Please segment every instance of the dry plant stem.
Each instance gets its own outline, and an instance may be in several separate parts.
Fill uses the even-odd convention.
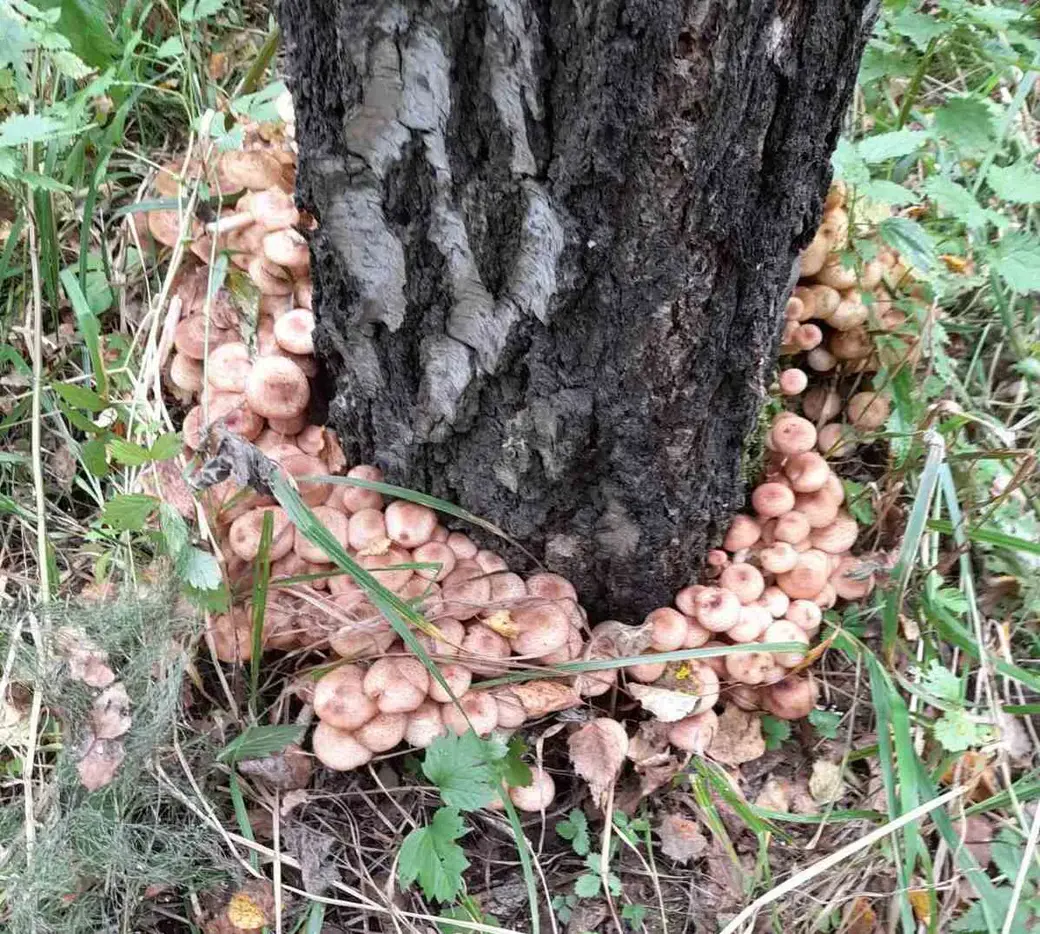
[[[39,590],[39,602],[46,605],[50,596],[50,572],[47,551],[46,501],[43,476],[41,435],[42,425],[42,384],[43,374],[42,319],[43,305],[36,233],[35,216],[30,208],[28,222],[29,251],[32,283],[32,367],[33,371],[31,443],[32,468],[36,506],[37,563],[40,583]],[[24,760],[23,791],[27,864],[31,866],[36,835],[33,780],[36,745],[42,706],[42,693],[38,686],[33,691],[28,728],[28,740]],[[46,649],[41,625],[35,614],[29,614],[29,620],[37,655],[37,665],[44,667],[46,660]],[[30,143],[28,155],[29,165],[33,164],[33,147]]]
[[[610,912],[613,924],[619,934],[624,934],[624,928],[618,916],[608,884],[610,841],[613,829],[613,823],[612,819],[615,790],[615,786],[613,782],[610,787],[608,797],[604,807],[604,813],[607,817],[602,835],[599,867],[602,891]]]
[[[1004,921],[1001,934],[1010,934],[1014,923],[1014,919],[1025,883],[1032,868],[1032,864],[1040,835],[1040,808],[1034,813],[1026,845],[1015,881],[1011,898]]]
[[[752,930],[744,924],[753,920],[761,909],[776,901],[822,874],[839,865],[853,855],[918,819],[964,794],[968,789],[962,786],[957,786],[946,793],[917,807],[806,868],[764,894],[742,910],[721,932],[721,934],[737,934],[742,930]]]
[[[272,818],[272,839],[274,852],[272,878],[274,894],[275,934],[282,934],[282,874],[281,870],[282,864],[280,844],[280,792],[275,788],[274,795],[274,804]]]
[[[662,934],[668,934],[668,929],[665,904],[658,874],[655,867],[651,866],[636,846],[631,843],[622,833],[618,835],[622,842],[635,856],[642,865],[644,870],[651,880],[654,887],[660,913]],[[653,856],[652,849],[647,850],[652,860]]]

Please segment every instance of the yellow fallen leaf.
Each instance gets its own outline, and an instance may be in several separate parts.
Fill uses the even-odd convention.
[[[240,892],[232,896],[228,904],[226,911],[228,919],[234,927],[244,930],[255,930],[263,927],[267,922],[263,911],[247,894]]]
[[[931,916],[931,903],[928,892],[922,889],[911,889],[908,893],[908,897],[912,907],[914,915],[918,922],[925,925],[930,924]]]
[[[482,620],[483,624],[504,638],[509,639],[513,639],[520,633],[513,621],[511,613],[505,609],[501,609],[491,614]]]
[[[948,269],[952,272],[959,273],[963,273],[968,269],[970,262],[967,258],[951,254],[942,254],[940,257]]]

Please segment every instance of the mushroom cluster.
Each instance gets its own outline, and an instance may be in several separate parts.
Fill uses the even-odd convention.
[[[298,480],[301,496],[337,541],[383,585],[411,603],[430,627],[417,637],[438,668],[436,677],[413,655],[353,578],[337,571],[325,553],[300,534],[274,500],[224,482],[207,490],[204,502],[236,600],[230,611],[211,620],[208,631],[219,660],[238,663],[251,658],[253,614],[247,597],[266,516],[272,516],[271,575],[261,642],[265,650],[317,653],[327,671],[313,685],[314,753],[329,769],[352,770],[401,744],[423,748],[446,733],[506,731],[621,687],[634,696],[651,686],[683,697],[684,715],[667,717],[670,742],[681,750],[704,751],[714,733],[719,700],[790,719],[806,716],[816,703],[816,685],[802,667],[825,608],[869,594],[874,579],[850,553],[857,536],[856,522],[842,509],[844,490],[821,453],[831,447],[809,419],[785,411],[771,425],[766,476],[750,497],[753,515],[736,516],[721,548],[709,554],[706,582],[681,589],[673,607],[656,608],[638,628],[608,620],[591,628],[574,587],[558,574],[514,574],[501,556],[441,524],[432,509],[406,500],[389,501],[373,489]],[[184,176],[202,177],[231,209],[208,221],[169,209],[147,214],[147,230],[162,245],[186,244],[190,253],[177,281],[182,316],[175,323],[166,383],[188,409],[182,430],[189,453],[204,448],[210,426],[217,424],[251,441],[294,478],[342,472],[347,465],[334,435],[312,420],[310,379],[316,375],[308,247],[303,233],[313,222],[295,208],[291,102],[280,101],[288,127],[279,134],[257,126],[246,133],[247,149],[220,154],[212,165],[176,164],[162,169],[155,183],[160,196],[179,199]],[[627,657],[646,652],[644,663],[482,688],[479,682],[516,669]],[[837,285],[828,257],[841,246],[841,199],[829,204],[823,255],[814,282],[798,286],[804,297],[824,288],[850,301],[856,284]],[[669,665],[655,660],[651,653],[754,642],[801,644],[805,651],[743,653]],[[540,771],[533,786],[512,791],[517,808],[537,811],[553,798],[552,777]],[[825,318],[836,334],[863,327],[867,318],[843,328],[797,295],[789,306],[790,320],[802,329],[812,317]],[[830,390],[805,392],[802,409],[815,421],[828,422],[838,414]],[[806,391],[806,373],[789,369],[780,376],[781,391],[792,396]],[[234,267],[214,291],[208,264],[224,253]],[[848,403],[853,424],[877,418],[873,400]],[[369,481],[383,480],[378,467],[358,464],[346,476]],[[819,364],[822,335],[807,351]]]
[[[910,283],[911,271],[895,250],[883,245],[872,259],[856,265],[848,254],[850,229],[846,187],[840,182],[832,186],[826,199],[823,220],[812,242],[800,255],[800,280],[787,303],[781,355],[804,355],[803,364],[782,370],[778,379],[781,395],[792,397],[804,395],[803,412],[819,426],[819,450],[841,457],[853,449],[861,435],[882,428],[889,416],[888,400],[870,388],[855,393],[845,401],[835,389],[820,385],[808,390],[810,374],[872,374],[882,361],[889,363],[910,351],[913,339],[903,331],[906,315],[895,306],[895,294]],[[835,421],[845,410],[846,424]],[[886,341],[876,340],[879,335],[886,335]]]

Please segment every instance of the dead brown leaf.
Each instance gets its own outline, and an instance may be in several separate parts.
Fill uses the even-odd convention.
[[[549,713],[577,706],[582,702],[572,685],[560,681],[546,680],[535,680],[509,686],[507,691],[514,695],[524,708],[530,718],[537,718]]]
[[[105,786],[114,779],[125,757],[125,750],[121,741],[117,739],[95,739],[77,764],[77,770],[81,782],[88,790],[93,791]]]
[[[608,620],[596,626],[594,635],[589,644],[589,649],[607,653],[607,657],[628,657],[642,654],[651,645],[653,628],[645,625],[633,626],[612,620]]]
[[[674,723],[694,714],[702,704],[702,699],[699,695],[678,690],[674,690],[636,683],[630,683],[627,690],[642,706],[658,720],[665,723]]]
[[[195,515],[195,500],[190,489],[183,477],[176,460],[170,460],[151,463],[140,477],[141,492],[156,496],[168,503],[184,518],[193,519]]]
[[[115,680],[115,674],[109,666],[107,653],[90,640],[85,634],[70,627],[64,627],[56,632],[56,643],[59,654],[65,659],[69,669],[69,676],[92,687],[105,688]]]
[[[814,761],[808,784],[810,793],[815,801],[820,804],[829,804],[837,801],[845,794],[846,788],[840,764],[834,763],[824,759]]]
[[[615,720],[603,717],[591,721],[572,734],[568,741],[568,749],[575,771],[588,782],[594,800],[599,807],[604,808],[608,791],[615,781],[624,762],[628,746],[628,738],[623,726]]]
[[[638,765],[666,753],[669,748],[668,736],[669,728],[667,724],[655,719],[642,722],[639,726],[636,733],[629,741],[627,757]]]
[[[877,916],[869,900],[863,896],[859,896],[851,901],[844,912],[843,927],[844,934],[874,934],[878,929],[878,921]]]
[[[774,776],[770,776],[766,781],[754,802],[756,807],[777,812],[787,813],[791,810],[792,783],[787,779]]]
[[[60,489],[67,492],[71,487],[77,471],[77,463],[76,458],[68,444],[62,442],[50,455],[48,465],[51,473]]]
[[[103,691],[94,701],[91,713],[91,722],[96,738],[102,740],[115,739],[125,734],[133,726],[130,714],[130,700],[122,682],[115,682]]]
[[[270,786],[279,790],[288,791],[306,788],[309,784],[313,770],[312,760],[299,746],[292,744],[280,752],[266,757],[240,761],[237,765],[238,771],[242,774],[261,779]]]
[[[661,841],[661,849],[664,854],[677,861],[685,864],[691,859],[699,858],[705,854],[708,848],[708,841],[702,832],[697,821],[686,818],[676,814],[665,814],[659,823],[658,831]]]
[[[734,704],[729,704],[719,718],[717,731],[707,751],[709,756],[724,765],[735,766],[757,759],[765,753],[765,742],[762,735],[761,720],[756,714],[743,711]]]

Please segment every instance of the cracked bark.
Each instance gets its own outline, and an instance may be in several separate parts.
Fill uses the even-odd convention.
[[[771,379],[783,309],[798,249],[812,237],[829,177],[828,164],[874,12],[869,0],[591,0],[282,0],[280,9],[300,147],[298,198],[321,222],[312,244],[319,349],[334,384],[329,413],[350,460],[379,462],[390,481],[448,498],[502,526],[550,567],[571,578],[597,616],[640,613],[662,603],[691,578],[743,497],[742,452]]]

